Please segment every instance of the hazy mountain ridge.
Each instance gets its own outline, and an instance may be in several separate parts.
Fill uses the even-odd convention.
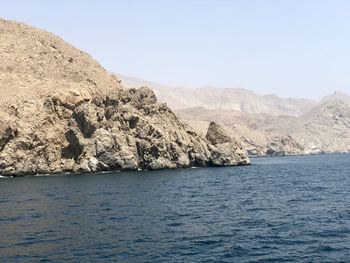
[[[350,103],[350,96],[347,94],[343,92],[339,91],[335,91],[334,93],[326,96],[321,100],[321,103],[324,102],[331,100],[339,100]]]
[[[117,74],[118,77],[126,87],[132,88],[144,86],[152,87],[160,101],[166,102],[168,106],[175,110],[190,108],[203,107],[207,109],[214,110],[218,109],[223,110],[235,110],[250,113],[265,113],[273,115],[286,115],[297,116],[306,112],[318,103],[311,100],[305,99],[281,98],[272,94],[268,95],[259,95],[249,90],[238,88],[222,88],[207,86],[199,88],[169,87],[140,79]]]

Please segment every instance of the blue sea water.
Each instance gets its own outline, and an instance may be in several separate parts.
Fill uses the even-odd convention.
[[[0,179],[0,262],[7,262],[350,262],[350,155],[345,154],[268,158],[253,158],[253,165],[245,167],[211,168],[147,172],[128,172],[74,176],[35,177]]]

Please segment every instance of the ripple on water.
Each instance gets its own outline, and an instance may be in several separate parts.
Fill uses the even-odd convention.
[[[193,169],[155,172],[104,174],[81,176],[68,176],[13,178],[0,181],[0,254],[4,262],[64,262],[87,262],[91,261],[112,262],[348,262],[350,255],[350,178],[348,174],[350,167],[350,155],[322,155],[316,156],[276,158],[253,158],[253,166],[210,169]]]

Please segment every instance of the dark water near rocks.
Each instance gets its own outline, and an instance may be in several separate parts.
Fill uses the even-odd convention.
[[[253,159],[254,165],[247,167],[219,168],[152,172],[126,173],[80,176],[33,177],[27,178],[0,179],[0,262],[92,262],[300,262],[350,262],[350,154],[300,157],[266,158]]]

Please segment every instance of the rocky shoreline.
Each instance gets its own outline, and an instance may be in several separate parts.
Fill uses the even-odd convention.
[[[86,173],[117,170],[152,170],[210,166],[230,166],[250,164],[249,158],[239,143],[225,135],[219,125],[212,123],[205,138],[194,131],[187,124],[183,122],[163,103],[159,103],[153,91],[145,86],[138,89],[125,89],[117,78],[112,76],[89,55],[77,49],[50,33],[24,24],[0,19],[0,35],[1,39],[0,52],[3,64],[0,68],[0,91],[3,95],[0,99],[0,174],[4,176],[19,176],[39,174],[72,173]]]
[[[205,139],[190,129],[188,125],[180,121],[166,105],[158,103],[154,94],[148,87],[138,89],[122,90],[104,97],[84,97],[76,93],[70,92],[48,98],[29,111],[24,103],[20,108],[22,113],[13,117],[13,122],[9,125],[1,121],[0,138],[1,145],[0,158],[0,174],[17,176],[24,175],[72,172],[77,173],[116,170],[152,170],[210,166],[220,166],[243,165],[250,163],[246,153],[231,139],[224,134],[219,125],[211,124]],[[34,127],[25,122],[33,113],[39,114]]]

